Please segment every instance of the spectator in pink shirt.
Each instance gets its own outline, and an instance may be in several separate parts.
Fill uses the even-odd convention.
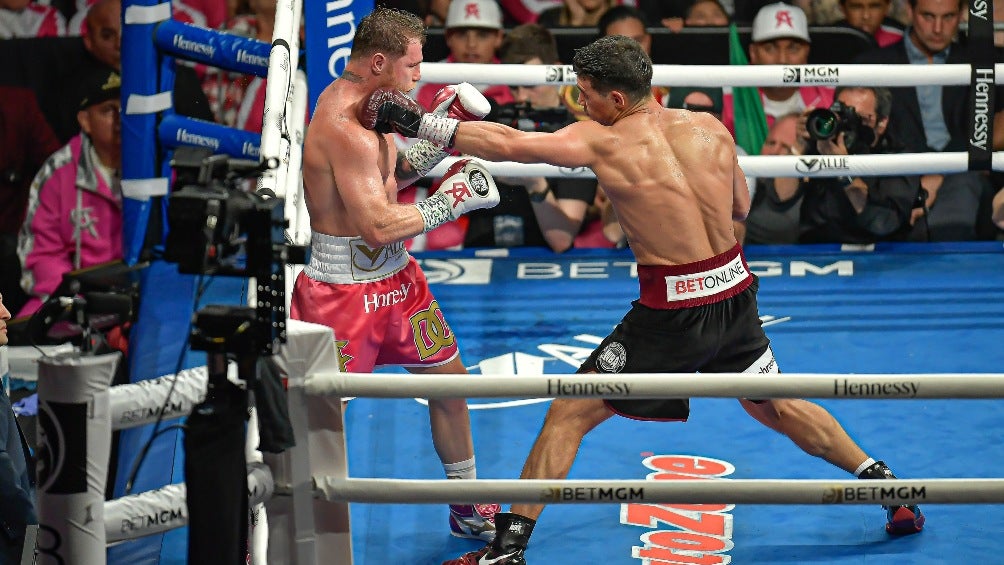
[[[83,94],[80,100],[78,118],[82,131],[48,159],[34,178],[30,190],[27,215],[18,238],[18,253],[22,266],[22,288],[31,296],[17,316],[30,315],[36,311],[60,283],[63,275],[70,271],[122,258],[122,203],[119,171],[121,166],[120,77],[113,69],[91,73],[80,87]]]

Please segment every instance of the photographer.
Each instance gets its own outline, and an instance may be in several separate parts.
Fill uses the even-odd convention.
[[[907,239],[911,229],[911,213],[921,195],[919,176],[889,176],[877,177],[841,176],[832,178],[777,178],[775,184],[779,193],[795,192],[803,197],[800,212],[799,243],[869,243]],[[798,122],[798,153],[836,156],[898,152],[895,142],[886,134],[892,102],[888,88],[843,87],[836,90],[836,102],[828,109],[816,109],[803,113]]]
[[[559,253],[570,249],[581,228],[589,205],[593,203],[597,185],[594,179],[556,178],[518,178],[496,177],[501,196],[501,203],[494,208],[478,210],[468,214],[469,222],[464,247],[498,247],[547,246]],[[536,86],[510,86],[516,103],[497,106],[487,118],[522,130],[554,132],[575,119],[561,103],[558,86],[540,85]],[[525,24],[512,29],[500,50],[502,62],[508,64],[557,64],[557,50],[554,38],[547,29],[535,24]]]

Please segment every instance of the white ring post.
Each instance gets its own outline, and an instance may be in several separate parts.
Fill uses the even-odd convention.
[[[106,536],[104,514],[104,499],[110,452],[111,432],[109,389],[120,357],[119,353],[97,356],[82,356],[76,352],[63,356],[41,358],[39,362],[38,512],[40,525],[37,544],[40,564],[85,563],[89,565],[103,565],[106,561]]]
[[[270,521],[269,564],[292,563],[296,565],[311,565],[315,563],[353,563],[348,503],[314,500],[313,474],[347,478],[347,460],[341,398],[310,396],[304,390],[304,376],[339,366],[333,331],[327,327],[291,319],[287,325],[288,342],[281,347],[275,358],[279,371],[289,380],[287,389],[290,418],[297,444],[280,455],[265,454],[265,460],[272,470],[275,484],[292,486],[292,497],[273,497],[266,505]]]

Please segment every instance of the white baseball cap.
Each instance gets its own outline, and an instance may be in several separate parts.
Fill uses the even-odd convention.
[[[807,17],[800,7],[779,2],[764,6],[757,13],[753,21],[751,40],[756,43],[781,38],[793,38],[807,42],[811,42],[808,29]]]
[[[445,28],[485,28],[498,30],[503,29],[503,21],[499,4],[494,0],[452,0],[449,6],[445,24]]]

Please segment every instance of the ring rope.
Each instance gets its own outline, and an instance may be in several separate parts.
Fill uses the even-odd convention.
[[[506,503],[552,504],[557,503],[645,503],[690,504],[879,504],[883,505],[964,503],[971,504],[1004,504],[1004,479],[976,479],[818,480],[745,479],[680,481],[612,480],[548,480],[530,479],[508,480],[482,479],[464,482],[461,489],[457,481],[444,480],[372,479],[342,479],[314,476],[315,486],[330,501],[378,503],[443,503],[472,504],[490,500]]]
[[[815,177],[902,175],[912,175],[932,173],[958,173],[968,171],[968,154],[964,152],[934,152],[894,154],[829,156],[738,156],[739,165],[747,175],[758,177]],[[498,176],[525,177],[595,178],[593,171],[585,167],[575,168],[558,167],[540,163],[528,164],[507,161],[503,162],[485,162],[489,172]],[[426,175],[432,177],[442,177],[458,157],[448,157]],[[1004,171],[1004,152],[994,152],[992,156],[992,169]]]
[[[793,87],[800,86],[867,86],[912,87],[923,85],[963,85],[971,83],[971,64],[945,64],[924,66],[921,73],[913,64],[829,64],[825,65],[744,65],[653,65],[652,86],[699,86],[708,87],[769,86]],[[454,63],[422,63],[422,82],[447,84],[461,82],[493,84],[547,85],[576,84],[576,74],[571,65],[521,65]],[[995,84],[1004,84],[1004,63],[995,63]]]
[[[506,376],[438,375],[409,375],[408,379],[374,378],[370,373],[315,373],[306,379],[304,386],[308,394],[381,398],[454,398],[459,397],[488,398],[513,397],[639,399],[690,397],[735,398],[831,398],[908,399],[929,398],[986,399],[1004,397],[1004,374],[805,374],[791,373],[766,375],[737,373],[691,374],[650,374],[606,373],[589,375],[554,374]]]

